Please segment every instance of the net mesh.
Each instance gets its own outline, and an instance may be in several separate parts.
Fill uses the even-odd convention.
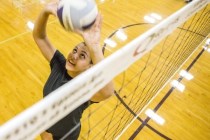
[[[190,55],[206,37],[210,31],[210,6],[208,5],[197,13],[187,21],[177,28],[174,32],[169,35],[147,54],[133,64],[125,71],[116,77],[114,81],[116,81],[116,92],[118,96],[113,97],[109,100],[101,104],[90,107],[83,117],[82,122],[83,129],[79,139],[115,139],[132,120],[136,117],[135,115],[139,113],[165,84],[177,70]],[[128,33],[141,28],[146,29],[153,25],[143,24],[136,24],[124,27],[125,32]],[[111,48],[105,44],[105,55],[109,55],[115,52],[118,48]],[[115,34],[116,32],[108,37],[116,41]],[[112,108],[108,108],[107,106],[112,106]],[[141,119],[138,121],[142,121]]]

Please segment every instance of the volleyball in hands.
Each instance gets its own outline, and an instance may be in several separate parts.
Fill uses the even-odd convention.
[[[92,26],[90,25],[93,25],[98,14],[98,10],[95,0],[60,0],[58,4],[57,15],[60,23],[64,28],[65,30],[69,31],[73,31],[76,29],[83,30],[88,28]]]

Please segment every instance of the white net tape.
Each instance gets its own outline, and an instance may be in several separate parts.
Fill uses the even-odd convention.
[[[68,83],[56,90],[48,96],[37,103],[23,112],[6,123],[0,127],[0,140],[30,140],[51,126],[70,112],[76,108],[83,103],[87,101],[100,89],[116,76],[120,73],[128,68],[132,64],[137,60],[141,58],[144,54],[148,52],[165,37],[169,34],[181,24],[198,11],[210,2],[210,0],[194,0],[194,1],[175,13],[171,16],[165,20],[160,23],[156,26],[129,43],[121,49],[111,55],[100,63],[96,65],[90,69],[86,71]]]

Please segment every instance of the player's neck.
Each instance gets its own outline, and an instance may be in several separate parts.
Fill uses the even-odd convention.
[[[77,72],[67,71],[68,75],[73,78],[80,74],[81,73]]]

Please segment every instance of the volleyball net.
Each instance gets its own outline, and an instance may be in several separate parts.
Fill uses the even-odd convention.
[[[86,109],[81,120],[82,128],[79,139],[118,139],[130,124],[135,120],[148,104],[159,92],[170,79],[177,70],[177,69],[181,67],[186,60],[210,32],[210,22],[209,18],[210,12],[209,0],[195,0],[189,4],[141,35],[118,50],[112,51],[105,48],[104,52],[107,58],[98,64],[78,76],[68,83],[54,91],[48,96],[9,121],[0,127],[0,140],[29,140],[33,139],[42,132],[64,117],[83,103],[87,101],[99,90],[110,81],[113,79],[115,86],[116,94],[109,99],[98,104],[91,105],[88,109]]]

